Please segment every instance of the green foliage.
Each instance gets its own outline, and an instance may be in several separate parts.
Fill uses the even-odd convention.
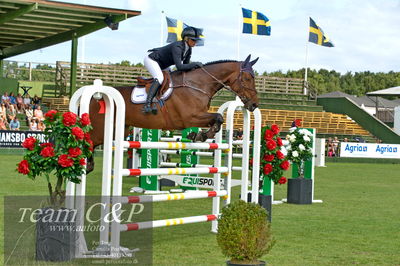
[[[221,216],[218,221],[218,227],[217,242],[223,253],[226,257],[230,258],[232,263],[244,263],[248,264],[252,263],[256,263],[259,258],[268,253],[274,244],[270,224],[267,219],[267,214],[266,210],[256,203],[249,203],[239,200],[223,208]]]

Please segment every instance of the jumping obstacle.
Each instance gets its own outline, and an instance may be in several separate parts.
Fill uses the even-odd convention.
[[[233,140],[233,115],[236,109],[242,109],[244,118],[243,151],[242,161],[243,169],[248,169],[249,157],[250,123],[250,112],[244,109],[241,101],[234,101],[223,104],[217,111],[221,113],[227,112],[226,119],[226,127],[227,143],[222,143],[222,130],[216,134],[215,143],[163,143],[124,141],[125,113],[125,103],[120,93],[112,87],[102,86],[101,80],[95,80],[94,85],[80,88],[73,96],[70,103],[70,110],[76,113],[88,113],[91,98],[104,99],[106,108],[103,155],[102,202],[105,206],[101,210],[101,219],[111,212],[116,217],[120,217],[122,204],[131,204],[138,201],[162,201],[207,198],[213,198],[212,213],[207,215],[126,224],[121,224],[117,219],[113,219],[110,230],[104,219],[100,220],[105,229],[100,232],[100,245],[97,250],[90,252],[88,251],[83,232],[80,232],[77,242],[76,257],[93,257],[116,258],[123,256],[128,256],[135,250],[129,250],[120,246],[120,232],[142,229],[199,222],[212,221],[212,231],[217,232],[217,220],[220,208],[220,198],[224,198],[224,204],[229,204],[231,197],[231,174],[233,154],[232,150]],[[128,147],[135,148],[180,149],[188,148],[205,149],[214,149],[214,167],[189,168],[123,169],[123,150]],[[208,173],[214,174],[214,186],[212,191],[192,191],[175,194],[147,196],[134,196],[122,197],[122,186],[123,176],[165,175],[188,174],[201,174]],[[78,213],[77,226],[84,226],[83,216],[85,209],[84,201],[86,182],[86,178],[84,174],[81,178],[81,183],[76,185],[70,182],[67,185],[67,208],[77,209]],[[252,174],[251,201],[258,202],[258,191],[260,150],[261,114],[257,108],[254,112],[255,128],[253,148],[254,165]],[[246,200],[249,188],[248,183],[249,171],[242,171],[241,199]],[[222,165],[222,153],[223,149],[227,150],[224,167]],[[221,175],[224,175],[224,190],[221,185]],[[109,125],[115,125],[115,134],[113,127]],[[111,188],[111,175],[113,183]],[[118,107],[115,111],[114,106]]]

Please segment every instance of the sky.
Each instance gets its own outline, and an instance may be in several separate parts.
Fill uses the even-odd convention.
[[[400,0],[268,0],[206,0],[196,1],[164,0],[61,0],[67,2],[142,11],[141,15],[121,22],[117,31],[106,28],[79,39],[78,61],[90,63],[116,63],[126,59],[132,63],[142,62],[147,50],[166,44],[166,27],[165,16],[181,20],[187,24],[204,29],[205,46],[193,48],[192,61],[208,62],[225,59],[244,60],[248,54],[260,58],[254,67],[259,73],[277,71],[297,70],[307,66],[313,69],[322,69],[334,70],[342,73],[367,71],[376,72],[400,71]],[[9,58],[8,60],[50,63],[70,60],[70,41],[36,51]],[[241,33],[242,29],[241,7],[261,12],[271,20],[271,36],[261,36]],[[319,46],[308,42],[309,16],[313,19],[336,46],[332,48]]]

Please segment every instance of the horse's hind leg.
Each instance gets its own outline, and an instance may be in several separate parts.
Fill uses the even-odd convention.
[[[192,133],[188,135],[188,138],[194,141],[199,141],[203,142],[207,139],[210,138],[214,138],[215,134],[220,131],[221,127],[222,123],[223,125],[224,120],[222,115],[218,113],[208,113],[197,116],[198,121],[194,121],[198,123],[192,123],[199,127],[211,127],[206,131],[200,131],[202,132],[196,133],[192,132]]]

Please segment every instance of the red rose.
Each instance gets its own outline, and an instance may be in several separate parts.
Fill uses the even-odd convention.
[[[85,158],[81,158],[79,162],[79,164],[83,166],[86,165],[86,161]]]
[[[303,120],[299,119],[295,119],[294,123],[295,121],[295,126],[298,127],[302,126],[301,125],[301,121]]]
[[[72,135],[73,135],[79,140],[83,140],[84,138],[84,133],[82,129],[78,127],[73,127],[71,130]]]
[[[266,144],[267,149],[270,150],[274,150],[276,147],[277,146],[275,141],[273,139],[269,139]]]
[[[280,137],[277,137],[277,144],[278,146],[282,146],[283,145],[282,140]]]
[[[90,140],[86,142],[90,143],[88,144],[90,145],[89,150],[93,152],[94,150],[94,145],[92,140]]]
[[[263,161],[264,160],[268,162],[272,162],[274,159],[274,155],[270,154],[270,155],[265,154],[267,155],[264,155]]]
[[[82,114],[81,118],[81,122],[82,126],[86,126],[91,124],[90,117],[89,119],[89,114],[87,113],[83,113],[85,114]]]
[[[88,143],[89,141],[90,139],[91,141],[90,134],[88,133],[84,133],[84,138]]]
[[[279,184],[284,184],[288,181],[287,180],[286,178],[282,176],[278,181]]]
[[[50,146],[45,146],[40,153],[41,156],[46,157],[51,157],[55,156],[54,152],[54,148]]]
[[[66,126],[71,126],[76,124],[77,115],[75,113],[71,112],[67,112],[63,114],[63,124]]]
[[[267,175],[271,172],[273,168],[271,164],[266,164],[263,169],[263,173],[266,175]]]
[[[276,153],[277,158],[280,159],[284,159],[285,157],[285,156],[279,149]]]
[[[69,148],[68,153],[69,156],[74,158],[77,157],[82,154],[82,152],[80,148],[78,147],[74,148]]]
[[[28,161],[26,160],[22,160],[18,165],[18,169],[17,167],[18,172],[23,174],[26,175],[30,172],[29,165]]]
[[[37,139],[33,137],[28,137],[30,138],[26,138],[22,144],[23,147],[27,149],[32,151],[35,147],[35,142],[36,144]]]
[[[65,168],[67,167],[71,167],[74,163],[74,161],[70,158],[69,158],[67,154],[62,154],[64,155],[60,155],[58,159],[58,164]]]
[[[271,131],[275,134],[273,135],[277,135],[280,131],[279,127],[277,126],[279,125],[273,124],[271,127]]]
[[[54,147],[54,144],[50,143],[44,143],[40,144],[40,147],[44,148],[45,147]]]
[[[289,161],[283,161],[280,165],[280,167],[284,170],[288,170],[288,169],[290,165]]]
[[[45,114],[45,118],[46,118],[50,121],[54,121],[54,117],[56,113],[57,114],[58,111],[54,110],[50,110]]]
[[[271,139],[274,135],[273,131],[267,129],[265,132],[264,137],[265,140]]]

